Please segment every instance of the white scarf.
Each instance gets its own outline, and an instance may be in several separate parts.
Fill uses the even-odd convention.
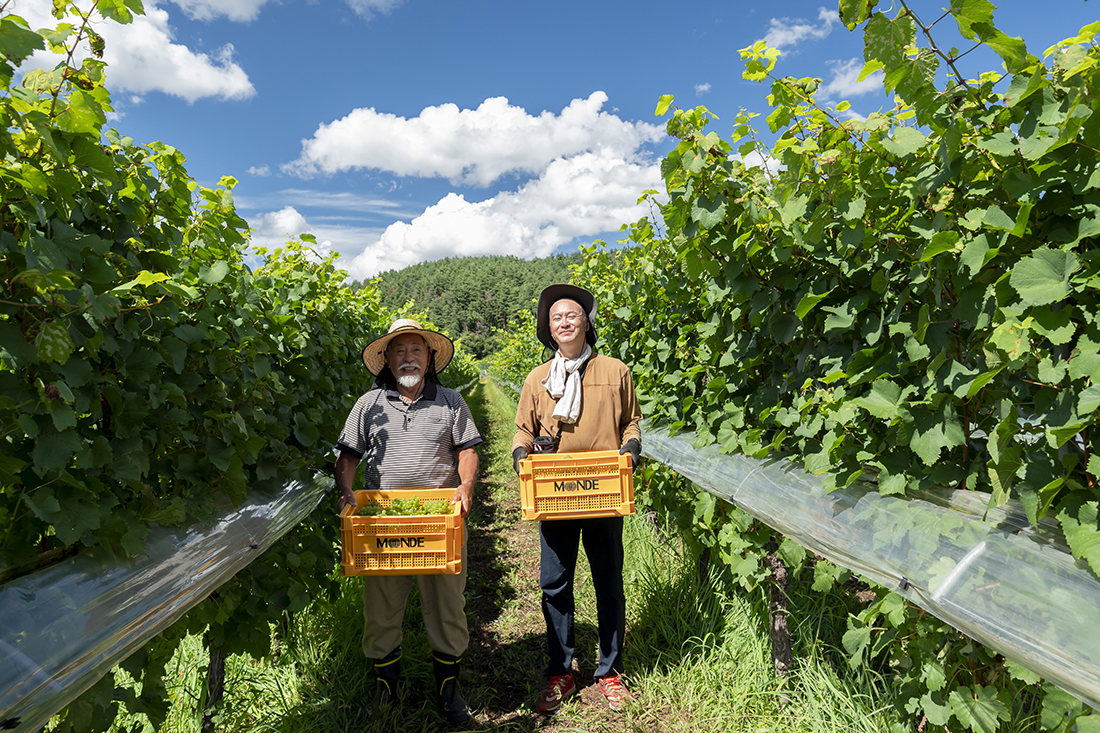
[[[552,416],[567,424],[575,424],[579,418],[581,407],[582,386],[579,370],[591,354],[591,348],[587,343],[583,352],[576,359],[566,359],[558,350],[551,364],[547,376],[542,382],[548,392],[557,402]]]

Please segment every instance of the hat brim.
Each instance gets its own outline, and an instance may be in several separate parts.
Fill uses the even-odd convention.
[[[396,337],[409,334],[420,335],[434,355],[436,374],[442,372],[454,357],[454,344],[449,338],[440,333],[423,329],[409,328],[401,328],[374,340],[365,347],[362,353],[364,364],[373,375],[377,376],[386,365],[385,356],[385,351],[391,341]]]
[[[558,349],[558,345],[551,335],[549,323],[549,310],[556,301],[563,299],[568,299],[576,301],[586,313],[589,328],[586,332],[585,337],[588,344],[594,346],[597,340],[596,327],[597,303],[594,294],[587,290],[570,284],[554,284],[544,289],[540,295],[537,306],[536,331],[538,340],[545,346],[554,352]]]

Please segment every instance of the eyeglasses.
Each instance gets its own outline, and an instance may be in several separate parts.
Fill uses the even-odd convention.
[[[550,317],[550,323],[554,325],[558,325],[563,321],[573,324],[584,318],[584,314],[577,312],[569,312],[565,313],[556,314]]]

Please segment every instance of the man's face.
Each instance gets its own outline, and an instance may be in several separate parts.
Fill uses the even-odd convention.
[[[550,308],[548,314],[551,336],[559,344],[559,349],[563,348],[568,349],[583,344],[588,326],[582,306],[575,301],[568,299],[562,299],[555,302]]]
[[[385,352],[386,364],[402,386],[409,388],[415,387],[423,377],[428,363],[429,353],[422,336],[415,334],[404,334],[391,340]]]

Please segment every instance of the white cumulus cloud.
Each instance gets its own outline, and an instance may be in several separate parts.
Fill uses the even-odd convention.
[[[238,22],[248,22],[255,19],[264,5],[277,0],[171,0],[190,18],[194,20],[207,21],[222,17]],[[351,10],[367,21],[377,15],[386,14],[401,4],[403,0],[345,0]]]
[[[384,14],[388,13],[398,6],[402,4],[402,0],[347,0],[347,4],[352,10],[365,19],[369,20],[376,15]]]
[[[744,156],[737,154],[731,157],[735,160],[740,160],[746,169],[760,168],[765,170],[768,174],[775,175],[786,168],[780,161],[780,160],[769,155],[765,155],[755,150]]]
[[[264,247],[270,250],[282,247],[289,241],[307,232],[316,238],[317,244],[309,247],[322,256],[332,251],[341,252],[357,251],[362,248],[364,241],[376,241],[383,231],[381,227],[370,227],[332,221],[328,216],[310,220],[293,206],[288,205],[280,209],[247,217],[251,228],[250,240],[252,247]],[[345,262],[339,266],[347,267]]]
[[[218,97],[224,99],[239,99],[254,96],[255,90],[244,70],[234,61],[232,45],[226,45],[210,54],[193,51],[186,46],[174,42],[174,32],[170,26],[168,13],[153,2],[145,2],[146,15],[135,17],[132,23],[123,26],[110,20],[97,23],[96,30],[103,36],[105,43],[104,60],[108,66],[106,74],[109,88],[113,91],[125,91],[140,95],[156,91],[179,97],[191,102],[203,97]],[[32,28],[55,27],[58,22],[50,13],[52,0],[19,0],[11,9],[26,19]],[[55,55],[45,52],[39,52],[23,66],[23,70],[35,67],[52,67],[58,61]],[[87,49],[81,49],[80,58],[87,55]]]
[[[608,95],[597,91],[585,99],[576,99],[558,113],[546,112],[533,115],[501,98],[489,98],[475,109],[461,109],[452,103],[427,108],[411,120],[371,109],[360,109],[339,120],[320,127],[303,145],[302,155],[283,169],[303,176],[359,169],[406,177],[444,178],[459,186],[495,186],[483,197],[471,197],[469,192],[454,191],[416,212],[389,211],[388,226],[371,230],[346,217],[335,227],[329,222],[298,220],[315,195],[303,190],[280,193],[292,206],[273,205],[252,223],[262,236],[285,237],[295,226],[316,235],[324,246],[342,254],[340,262],[353,279],[362,280],[386,270],[450,256],[509,254],[524,258],[543,257],[578,240],[590,240],[650,214],[648,205],[636,203],[643,190],[664,188],[658,163],[647,146],[664,138],[661,127],[641,122],[629,122],[603,110]],[[338,207],[374,221],[387,216],[377,200],[355,195]],[[516,183],[501,185],[501,179],[511,175]]]
[[[768,46],[786,50],[808,39],[821,40],[828,36],[840,19],[836,10],[831,10],[823,7],[818,9],[818,25],[803,19],[776,18],[770,19],[770,27],[763,39],[767,42]]]
[[[697,96],[700,96],[711,91],[711,83],[704,83],[702,84],[698,84],[693,87]]]
[[[837,100],[842,100],[883,91],[884,72],[878,71],[874,72],[862,81],[857,80],[863,68],[863,62],[856,58],[852,58],[846,61],[832,61],[828,62],[831,67],[831,78],[819,87],[817,93],[822,99]]]
[[[273,0],[172,0],[190,19],[207,21],[223,16],[232,21],[242,22],[254,20],[263,6]]]
[[[385,270],[450,256],[510,254],[523,258],[544,257],[577,238],[594,237],[649,214],[647,208],[636,203],[642,190],[662,187],[659,164],[648,160],[625,160],[603,151],[577,155],[552,161],[541,176],[513,192],[507,191],[480,202],[469,201],[463,196],[452,192],[409,222],[392,223],[378,239],[353,256],[345,249],[342,265],[356,279],[367,278]]]
[[[253,230],[252,237],[254,243],[265,244],[272,241],[276,241],[281,244],[287,240],[305,232],[309,232],[309,226],[304,216],[297,211],[293,206],[286,206],[280,210],[265,213],[251,219],[249,223]]]
[[[640,145],[660,139],[664,133],[660,127],[646,123],[630,123],[601,110],[608,96],[598,90],[585,99],[575,99],[559,113],[530,114],[501,97],[487,99],[476,109],[461,109],[452,103],[425,108],[417,118],[408,119],[366,108],[356,109],[341,119],[320,126],[311,139],[303,141],[302,155],[283,169],[299,175],[325,174],[359,168],[383,171],[400,176],[441,177],[460,184],[486,186],[507,173],[536,175],[555,159],[592,151],[607,150],[620,157],[632,154]]]

